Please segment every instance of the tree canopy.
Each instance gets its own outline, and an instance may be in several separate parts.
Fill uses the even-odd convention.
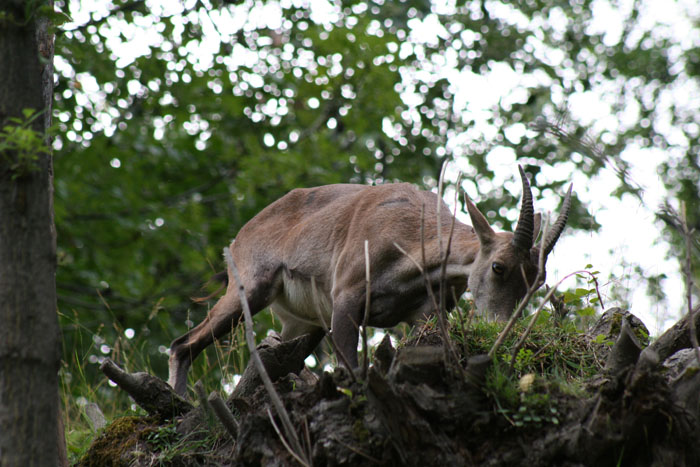
[[[634,163],[654,164],[666,187],[671,205],[684,200],[689,224],[700,227],[698,199],[700,116],[697,111],[700,58],[698,16],[691,3],[668,3],[690,35],[680,39],[666,18],[654,18],[653,2],[558,0],[435,2],[414,1],[242,1],[191,0],[183,2],[116,0],[109,2],[55,2],[67,19],[56,37],[55,138],[55,201],[58,247],[57,291],[67,348],[86,354],[108,353],[128,329],[151,336],[148,352],[155,367],[164,372],[164,348],[185,329],[187,320],[198,321],[205,312],[189,301],[211,274],[221,268],[220,250],[254,214],[292,188],[341,182],[380,183],[402,180],[433,188],[443,161],[451,160],[465,173],[464,190],[479,197],[479,206],[499,227],[510,228],[517,203],[515,160],[534,177],[534,196],[558,199],[574,172],[590,178],[608,169],[618,175],[614,196],[644,196],[629,171]],[[569,224],[575,229],[597,229],[596,218],[576,198]],[[494,183],[495,171],[500,161],[512,161],[512,185]],[[585,102],[596,103],[595,116],[578,111]],[[682,243],[673,226],[666,228],[667,241]]]

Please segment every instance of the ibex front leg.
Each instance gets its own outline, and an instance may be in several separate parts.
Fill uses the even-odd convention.
[[[350,366],[349,370],[353,370],[359,367],[357,349],[359,338],[359,327],[363,321],[364,305],[365,298],[363,292],[351,293],[340,293],[334,300],[331,331],[333,339],[338,350],[342,354],[344,358],[339,358],[340,363],[346,364]]]

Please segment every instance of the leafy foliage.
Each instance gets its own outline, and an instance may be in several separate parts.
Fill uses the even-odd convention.
[[[498,227],[510,227],[519,192],[493,179],[517,159],[535,179],[535,197],[557,197],[574,172],[591,178],[610,167],[620,178],[613,196],[639,195],[641,188],[630,178],[628,168],[632,159],[650,156],[673,196],[686,201],[691,225],[698,223],[698,116],[690,102],[673,102],[671,92],[681,87],[697,89],[699,49],[675,42],[670,34],[648,27],[645,1],[629,10],[609,3],[623,24],[617,36],[599,27],[592,0],[473,1],[444,4],[416,1],[253,2],[190,1],[168,2],[121,0],[93,3],[56,1],[56,8],[72,18],[57,35],[55,119],[60,129],[55,142],[55,203],[59,266],[57,281],[66,348],[82,365],[114,350],[135,334],[149,342],[141,348],[156,374],[165,374],[165,350],[171,339],[204,316],[206,310],[189,305],[202,283],[221,266],[220,252],[248,219],[291,188],[340,182],[375,183],[403,180],[433,188],[441,162],[451,158],[467,175],[462,187],[473,194],[478,187],[481,208]],[[578,229],[594,229],[598,226],[582,202],[575,198],[569,224]],[[606,116],[597,120],[576,115],[576,102],[589,98],[604,102]],[[261,334],[271,323],[268,317],[257,321]],[[86,365],[86,379],[94,378],[95,365]]]
[[[0,160],[4,160],[5,164],[12,174],[12,180],[20,178],[38,169],[37,161],[39,154],[50,152],[45,140],[44,134],[35,130],[31,125],[42,114],[32,109],[23,109],[23,118],[13,117],[8,118],[8,123],[0,131]]]

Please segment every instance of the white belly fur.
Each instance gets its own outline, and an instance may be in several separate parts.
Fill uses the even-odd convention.
[[[299,277],[294,278],[284,273],[282,291],[269,308],[278,316],[284,326],[283,333],[297,334],[291,328],[324,327],[319,318],[319,311],[325,323],[325,327],[330,328],[331,324],[332,306],[330,298],[316,283],[316,297],[310,280]]]

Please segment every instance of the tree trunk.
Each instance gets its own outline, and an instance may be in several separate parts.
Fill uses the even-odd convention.
[[[53,38],[48,29],[47,8],[53,8],[52,1],[29,2],[11,0],[0,3],[0,291],[0,466],[52,466],[59,462],[58,372],[60,360],[60,337],[56,309],[55,271],[56,267],[56,243],[53,216],[53,171],[50,153],[42,143],[48,144],[47,131],[50,122],[53,75]],[[32,109],[41,114],[25,128],[23,136],[39,136],[35,142],[23,147],[27,140],[12,139],[8,134],[18,135],[16,117],[25,121],[24,109]]]

